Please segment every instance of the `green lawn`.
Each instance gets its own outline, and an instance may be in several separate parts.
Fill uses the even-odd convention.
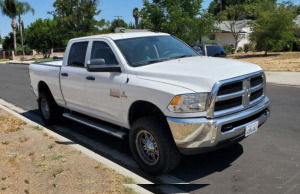
[[[54,60],[53,59],[53,57],[49,58],[46,58],[38,59],[38,62],[46,62]]]

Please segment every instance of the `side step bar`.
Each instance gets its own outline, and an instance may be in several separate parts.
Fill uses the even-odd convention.
[[[118,138],[123,139],[125,138],[127,134],[126,133],[114,128],[109,127],[98,123],[96,122],[80,116],[69,113],[64,113],[63,116],[64,117],[66,118],[82,124],[90,127],[105,133],[109,134]]]

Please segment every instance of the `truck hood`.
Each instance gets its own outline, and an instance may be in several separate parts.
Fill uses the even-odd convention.
[[[136,68],[135,72],[138,78],[143,79],[161,82],[186,88],[195,92],[210,92],[215,83],[219,81],[244,75],[263,70],[259,66],[250,63],[227,59],[207,57],[198,56],[196,57],[191,57],[156,63],[149,65]]]

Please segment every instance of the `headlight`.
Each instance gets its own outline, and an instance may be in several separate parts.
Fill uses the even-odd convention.
[[[208,94],[209,93],[196,93],[194,94],[189,94],[179,95],[175,97],[174,98],[169,105],[168,108],[171,112],[185,113],[196,112],[201,112],[206,111],[207,98]]]

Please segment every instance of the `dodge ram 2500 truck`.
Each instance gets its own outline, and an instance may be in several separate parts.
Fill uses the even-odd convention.
[[[60,116],[123,139],[128,139],[131,151],[139,166],[148,173],[158,174],[173,170],[180,162],[181,154],[196,154],[221,148],[235,143],[255,132],[267,119],[269,115],[269,100],[266,94],[266,81],[265,74],[259,66],[249,63],[232,60],[200,56],[186,44],[171,35],[163,33],[142,32],[101,35],[72,39],[66,49],[65,56],[62,61],[56,61],[31,64],[29,68],[32,88],[38,99],[38,105],[43,121],[48,125],[55,123]]]

